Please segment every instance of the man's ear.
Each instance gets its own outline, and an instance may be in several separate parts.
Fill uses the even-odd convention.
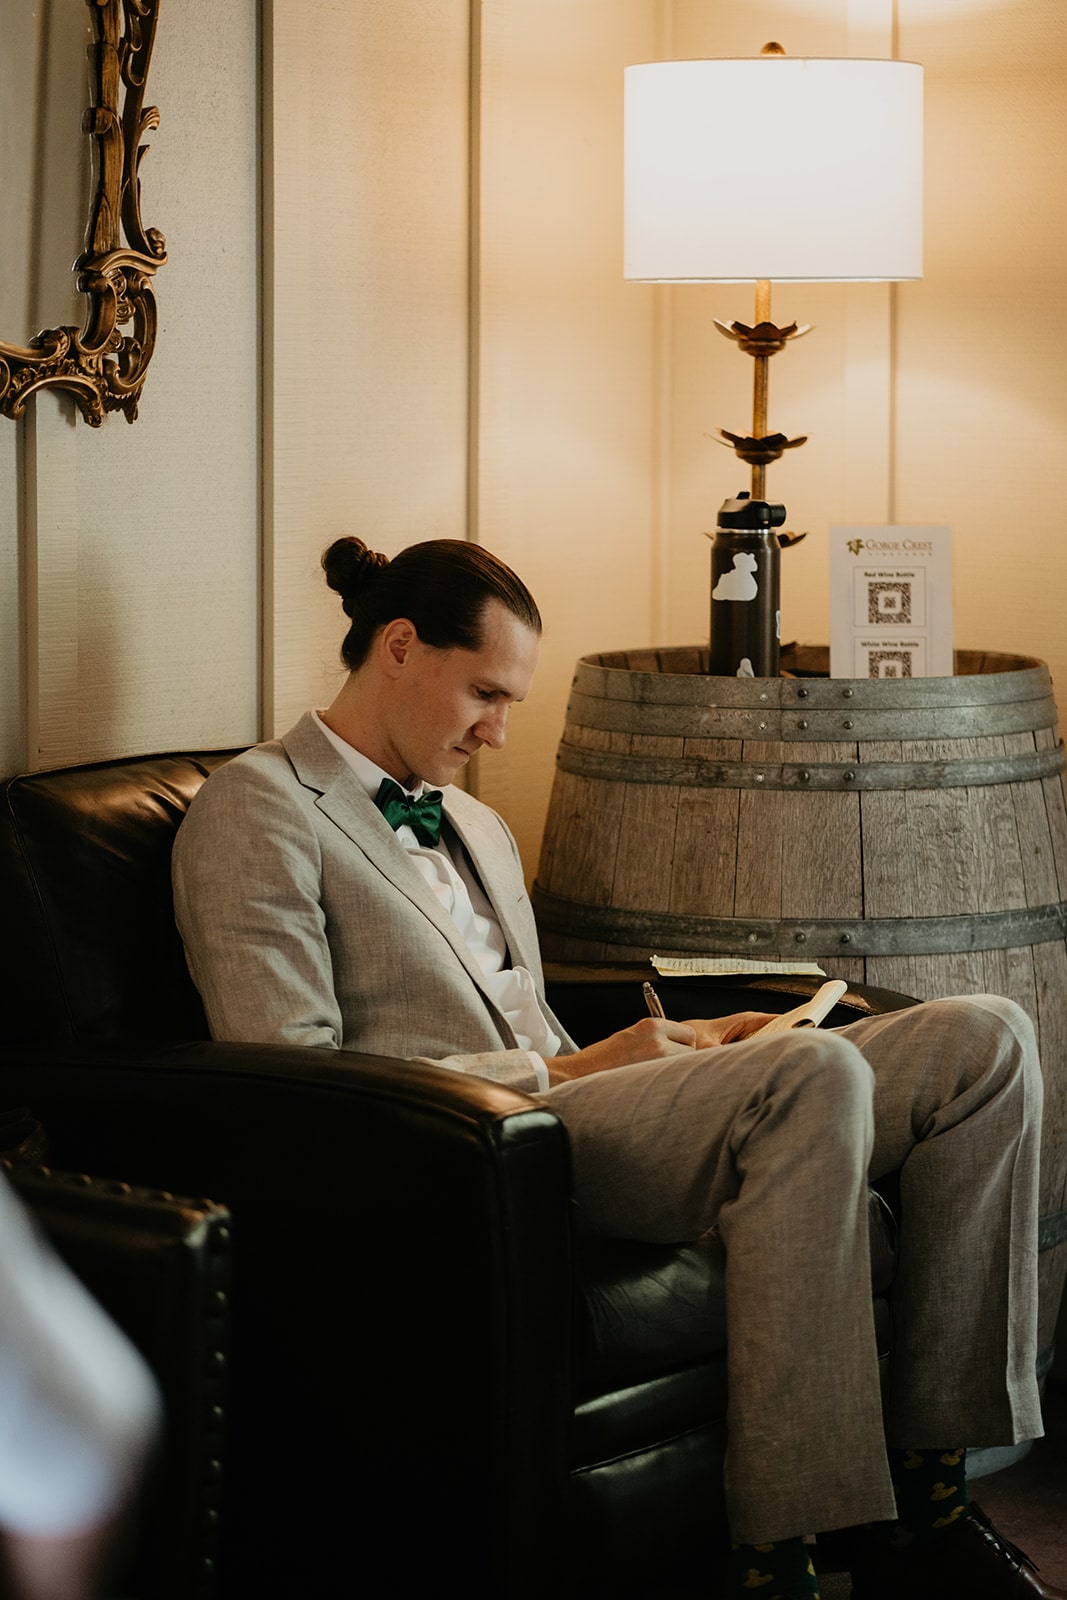
[[[397,677],[404,669],[411,657],[414,648],[419,642],[417,631],[410,619],[398,618],[390,622],[382,629],[378,639],[377,650],[382,669],[389,677]]]

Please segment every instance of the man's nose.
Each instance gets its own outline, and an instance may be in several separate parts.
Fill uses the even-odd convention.
[[[509,708],[504,704],[488,710],[475,726],[474,731],[478,738],[493,749],[501,749],[506,741],[506,723]]]

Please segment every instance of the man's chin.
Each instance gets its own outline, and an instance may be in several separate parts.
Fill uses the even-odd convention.
[[[457,750],[442,758],[433,772],[424,776],[424,782],[435,787],[443,787],[454,781],[457,775],[469,764],[470,754],[465,751],[461,752]]]

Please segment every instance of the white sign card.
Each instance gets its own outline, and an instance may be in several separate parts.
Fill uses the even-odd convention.
[[[830,527],[831,626],[830,631],[830,676],[851,679],[951,676],[953,671],[951,528],[942,526],[858,526]]]

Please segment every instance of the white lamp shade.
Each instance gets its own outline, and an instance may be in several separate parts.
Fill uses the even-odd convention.
[[[908,61],[768,57],[669,62],[632,66],[625,71],[625,278],[662,281],[841,281],[914,279],[922,276],[922,67]]]

